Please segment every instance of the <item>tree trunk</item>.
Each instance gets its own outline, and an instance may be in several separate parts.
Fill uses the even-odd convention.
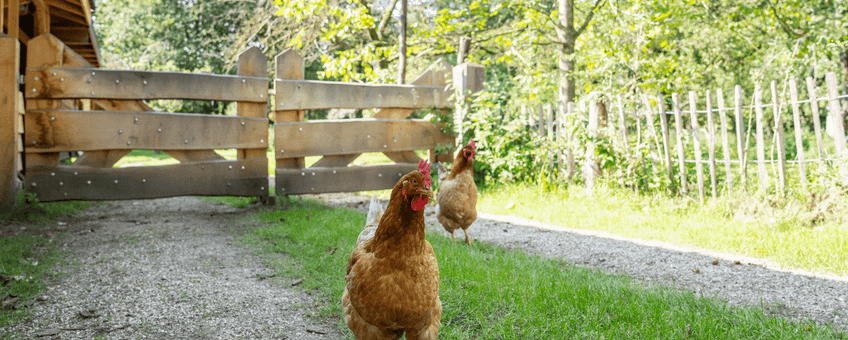
[[[558,32],[559,38],[563,43],[560,52],[559,60],[558,64],[559,68],[559,100],[561,105],[565,108],[568,102],[573,102],[575,97],[575,89],[573,73],[574,65],[574,50],[576,37],[575,36],[573,12],[574,6],[574,0],[559,0],[559,13],[562,13],[559,17],[559,23],[561,28]]]
[[[398,80],[398,84],[405,84],[405,78],[407,59],[407,48],[406,44],[407,30],[407,0],[401,0],[401,14],[400,21],[401,25],[400,46],[400,51]]]

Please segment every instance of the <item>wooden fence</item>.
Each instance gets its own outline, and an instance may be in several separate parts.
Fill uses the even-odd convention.
[[[533,135],[551,140],[569,139],[567,126],[574,123],[577,116],[585,117],[587,133],[592,137],[613,138],[614,143],[623,149],[627,157],[635,157],[634,147],[646,143],[649,150],[647,160],[655,167],[662,166],[673,185],[685,194],[690,191],[690,183],[696,185],[700,201],[704,202],[709,191],[710,196],[717,197],[723,192],[732,192],[736,186],[745,187],[748,182],[747,163],[757,164],[757,183],[760,193],[773,188],[780,194],[787,192],[788,165],[797,167],[798,181],[805,192],[808,188],[809,176],[806,164],[810,162],[821,163],[819,168],[837,172],[837,176],[843,184],[848,184],[848,155],[844,127],[845,117],[841,102],[848,94],[839,95],[835,73],[827,73],[824,91],[818,89],[812,77],[806,79],[807,99],[801,99],[796,82],[793,78],[786,82],[790,100],[783,100],[776,81],[770,84],[771,103],[763,103],[763,89],[756,87],[751,98],[752,105],[742,106],[745,101],[741,87],[737,85],[734,90],[733,105],[728,105],[721,90],[707,91],[700,107],[697,93],[689,91],[687,102],[683,102],[676,92],[669,98],[641,94],[626,102],[619,94],[613,103],[600,100],[591,100],[588,106],[583,102],[576,109],[572,103],[566,108],[549,105],[520,106],[520,119],[528,125]],[[577,172],[574,153],[583,154],[582,174],[590,191],[597,176],[602,175],[594,158],[595,145],[590,143],[573,149],[551,149],[548,160],[551,167],[557,164],[560,172],[569,178]],[[793,161],[786,158],[784,126],[792,125],[797,156]],[[802,117],[812,121],[816,142],[814,150],[804,150],[803,135],[809,132],[802,123]],[[827,110],[826,140],[821,132],[819,103],[826,103]],[[748,160],[750,134],[755,136],[756,159]],[[791,108],[792,124],[787,124],[782,120]],[[688,169],[694,163],[696,179],[689,178]],[[686,159],[687,150],[691,150],[695,159]],[[744,110],[753,111],[748,120],[744,116]],[[771,149],[776,156],[767,156],[767,148]],[[807,152],[816,154],[812,159],[807,159]],[[768,133],[772,135],[771,142],[765,139]],[[764,112],[771,108],[770,118]],[[720,148],[720,159],[715,155]],[[827,147],[831,141],[832,151]]]
[[[186,195],[215,195],[268,197],[267,160],[268,136],[266,58],[256,47],[252,48],[239,55],[238,75],[193,74],[164,72],[108,70],[95,68],[52,35],[47,32],[29,41],[25,88],[26,110],[24,117],[24,156],[25,189],[36,194],[40,201],[75,200],[116,200],[167,197]],[[187,99],[232,101],[237,102],[238,116],[220,116],[153,112],[141,101],[148,99]],[[181,163],[168,166],[112,168],[113,164],[133,149],[163,150]],[[58,154],[64,151],[84,151],[71,165],[60,165]],[[226,160],[213,150],[238,148],[237,160]]]
[[[450,98],[455,91],[448,86],[452,67],[442,59],[432,65],[409,85],[367,84],[303,80],[304,60],[292,50],[287,50],[276,56],[275,105],[275,156],[277,164],[275,172],[276,193],[280,195],[391,189],[401,176],[416,168],[419,158],[413,150],[430,150],[429,161],[452,161],[451,155],[435,155],[437,145],[455,146],[454,137],[444,134],[429,121],[421,119],[406,119],[415,109],[430,108],[444,109],[452,105]],[[381,108],[372,118],[304,121],[305,111],[332,108],[361,109]],[[467,62],[453,68],[454,74],[473,75],[463,79],[464,88],[479,89],[482,81],[482,67]],[[396,163],[361,166],[347,166],[365,152],[381,152]],[[324,156],[317,162],[307,169],[304,156]]]
[[[0,195],[0,206],[10,206],[15,203],[16,195],[22,184],[17,175],[22,169],[22,159],[21,155],[23,148],[21,137],[23,133],[23,97],[19,90],[18,81],[20,58],[20,42],[16,38],[0,33],[0,59],[0,144]]]

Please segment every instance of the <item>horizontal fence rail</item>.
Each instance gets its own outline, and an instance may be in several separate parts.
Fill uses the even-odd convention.
[[[224,160],[148,167],[102,168],[58,166],[35,166],[27,169],[26,186],[29,191],[35,193],[40,201],[81,200],[117,200],[140,199],[193,195],[216,196],[259,196],[268,195],[267,158],[252,158],[232,161]]]
[[[145,100],[156,99],[175,99],[256,102],[267,102],[268,79],[264,77],[172,72],[112,70],[93,68],[28,68],[26,77],[27,85],[25,95],[31,99],[71,99],[90,98],[135,99]]]
[[[268,129],[268,119],[231,116],[219,116],[141,111],[86,111],[64,110],[29,110],[25,117],[25,143],[29,153],[42,153],[66,151],[116,150],[121,149],[166,149],[187,150],[241,148],[268,148],[268,141],[259,136]]]
[[[429,86],[345,83],[322,81],[277,79],[275,85],[276,110],[313,110],[339,108],[352,109],[395,108],[407,108],[446,107],[451,106],[450,97],[453,91],[445,86]]]
[[[275,145],[278,154],[288,157],[298,157],[318,155],[340,155],[356,153],[375,152],[409,151],[427,149],[437,144],[453,144],[453,138],[442,133],[428,121],[407,119],[349,119],[345,120],[323,120],[292,123],[280,123],[276,125],[276,135],[279,140],[287,142]],[[322,140],[322,143],[315,143],[316,140]]]

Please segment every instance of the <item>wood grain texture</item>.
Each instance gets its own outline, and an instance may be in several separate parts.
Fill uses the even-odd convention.
[[[67,151],[109,150],[122,149],[173,149],[186,150],[240,148],[267,148],[267,140],[262,139],[263,134],[267,134],[267,119],[229,116],[216,116],[152,112],[122,111],[29,110],[25,116],[25,150],[28,154]]]
[[[4,56],[0,61],[0,206],[12,206],[15,202],[17,191],[15,184],[17,177],[17,165],[19,161],[21,149],[18,123],[19,117],[18,88],[17,84],[20,61],[20,55],[19,42],[14,38],[0,33],[0,53]]]
[[[280,79],[303,79],[305,72],[305,63],[303,58],[293,49],[287,49],[275,56],[275,78]],[[306,110],[280,110],[274,107],[274,123],[295,122],[299,122],[305,119]],[[305,161],[304,157],[287,158],[280,154],[278,147],[276,155],[276,168],[305,168]],[[279,94],[282,90],[277,88],[277,83],[274,81],[275,91],[275,104],[282,100]]]
[[[191,163],[151,167],[97,168],[61,166],[40,166],[28,168],[25,186],[27,190],[36,194],[40,201],[79,200],[120,200],[157,198],[192,195],[217,196],[254,196],[267,195],[268,189],[267,170],[257,172],[258,164],[267,159],[244,159],[246,160]]]
[[[353,167],[323,168],[293,169],[276,169],[276,191],[280,194],[301,194],[381,190],[392,188],[403,175],[417,169],[417,163],[400,163],[398,164],[390,164],[368,165]]]
[[[263,77],[264,84],[259,95],[263,100],[259,102],[238,101],[237,106],[237,115],[240,117],[248,117],[265,119],[266,123],[266,128],[261,132],[252,135],[253,138],[259,137],[262,142],[263,146],[259,148],[246,148],[237,150],[237,159],[258,158],[263,158],[267,159],[266,154],[267,148],[268,134],[267,124],[269,123],[268,114],[267,78],[262,76],[267,76],[267,58],[257,47],[253,46],[240,54],[238,58],[238,63],[237,74],[240,76],[245,76]],[[262,167],[267,169],[267,161]]]
[[[453,142],[452,138],[443,134],[429,122],[422,120],[400,119],[359,119],[355,120],[326,120],[295,123],[279,123],[275,125],[275,155],[289,157],[300,157],[316,155],[342,155],[369,152],[381,152],[408,151],[434,148],[437,143],[444,144]]]
[[[78,98],[139,99],[183,99],[254,102],[267,103],[267,79],[263,77],[190,73],[145,71],[108,70],[93,68],[28,67],[27,72],[28,91],[26,93],[27,98],[39,99]]]
[[[384,84],[364,84],[321,81],[277,79],[275,83],[275,110],[313,110],[337,108],[363,109],[378,108],[411,108],[444,107],[450,106],[449,98],[452,93],[443,86],[394,85]]]

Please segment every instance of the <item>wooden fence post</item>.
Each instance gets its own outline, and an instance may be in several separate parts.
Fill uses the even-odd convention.
[[[554,148],[552,147],[552,143],[554,139],[553,132],[554,125],[555,123],[553,107],[549,104],[545,106],[546,108],[548,124],[546,124],[547,133],[548,149],[548,165],[549,163],[548,174],[549,182],[552,182],[552,176],[554,168]]]
[[[824,180],[824,170],[826,167],[826,163],[820,123],[820,117],[818,103],[818,98],[816,94],[816,88],[812,77],[807,77],[806,80],[808,95],[810,102],[815,135],[816,139],[818,155],[820,160],[820,164],[818,167],[819,179]]]
[[[253,46],[238,55],[237,75],[250,76],[267,77],[267,59],[258,47]],[[244,159],[253,158],[262,159],[257,163],[268,178],[268,162],[267,151],[269,143],[267,129],[264,129],[257,138],[267,147],[260,149],[237,149],[237,159]],[[237,115],[241,117],[262,118],[268,119],[268,109],[267,105],[268,97],[267,91],[257,94],[260,98],[266,101],[261,103],[253,102],[237,102]],[[268,187],[271,183],[267,183],[267,186],[261,186],[260,191],[257,195],[259,201],[264,204],[272,205],[276,202],[269,193]],[[245,170],[244,174],[251,173]]]
[[[716,143],[715,136],[715,129],[711,91],[707,89],[706,94],[707,128],[707,137],[709,157],[709,168],[710,174],[711,194],[714,199],[718,197],[717,188],[717,182],[715,150]]]
[[[808,192],[807,183],[804,151],[800,118],[800,108],[797,88],[796,79],[793,77],[789,82],[791,100],[792,104],[794,130],[795,134],[796,150],[799,172],[803,192]]]
[[[598,134],[598,109],[595,100],[592,100],[589,106],[589,117],[587,129],[589,137],[591,138],[589,142],[587,142],[583,167],[584,180],[586,184],[586,192],[589,197],[594,196],[594,189],[595,181],[599,173],[597,162],[595,156],[595,146],[591,139],[597,138]]]
[[[835,144],[836,155],[838,159],[835,163],[839,173],[840,180],[843,185],[848,185],[848,155],[848,148],[846,148],[846,143],[844,125],[845,119],[838,96],[838,88],[836,74],[829,71],[826,75],[826,81],[828,96],[828,124],[833,127],[828,126],[828,130],[832,131],[831,136],[834,138]]]
[[[304,59],[293,49],[288,49],[278,54],[275,58],[275,79],[304,79],[305,69]],[[305,158],[301,157],[289,158],[285,157],[285,146],[281,146],[280,152],[275,155],[277,169],[300,169],[305,168]],[[275,123],[294,122],[303,121],[305,117],[305,110],[275,110],[274,119]],[[282,140],[276,132],[277,128],[275,126],[275,149],[281,145],[285,145],[286,141]],[[286,194],[284,189],[279,182],[280,179],[278,175],[276,178],[277,183],[275,187],[279,194]],[[281,103],[275,101],[275,107]]]
[[[17,38],[0,33],[0,55],[6,55],[0,61],[0,143],[2,143],[2,150],[0,150],[0,207],[12,207],[16,202],[17,193],[21,188],[21,184],[17,176],[21,163],[22,144],[21,139],[22,118],[19,110],[22,105],[18,89],[18,80],[20,60],[20,51],[19,42]]]
[[[783,127],[783,122],[781,112],[781,107],[778,96],[776,81],[772,81],[770,85],[772,96],[772,100],[774,119],[774,131],[776,138],[776,145],[778,160],[778,176],[779,180],[777,184],[777,189],[781,195],[784,195],[786,190],[787,180],[785,170],[786,163],[785,146],[785,141]]]
[[[700,204],[705,204],[705,189],[703,169],[701,149],[700,148],[700,134],[697,116],[696,93],[690,90],[689,94],[690,114],[691,128],[691,132],[693,139],[694,150],[698,183]]]
[[[563,125],[565,132],[567,147],[566,146],[567,177],[570,184],[576,171],[576,169],[574,154],[571,144],[573,140],[573,136],[571,126],[576,123],[574,117],[575,115],[574,102],[568,102],[564,119]]]
[[[743,190],[747,191],[747,156],[746,139],[743,139],[744,131],[744,123],[742,117],[742,91],[740,85],[736,85],[734,89],[734,105],[735,119],[738,159],[740,163],[741,173],[741,182]]]
[[[717,89],[716,92],[719,109],[719,114],[721,129],[723,154],[724,156],[725,173],[726,177],[726,191],[731,193],[733,178],[730,157],[730,148],[728,136],[728,127],[726,115],[726,108],[723,96],[723,93],[721,89]]]
[[[755,97],[756,127],[756,146],[758,161],[758,167],[759,189],[761,193],[765,193],[769,185],[769,178],[765,163],[764,138],[762,96],[762,91],[761,87],[758,83],[755,88],[754,99]]]
[[[456,107],[454,119],[458,137],[456,142],[461,146],[465,140],[465,121],[469,112],[469,106],[467,100],[467,96],[482,90],[485,77],[484,67],[475,63],[469,62],[465,62],[458,65],[453,68],[453,83],[457,92],[456,101]]]
[[[621,135],[621,142],[622,147],[625,151],[627,158],[629,159],[632,157],[630,147],[626,123],[626,117],[623,104],[623,100],[622,95],[618,94],[616,98],[617,103],[619,111],[619,128]]]
[[[668,120],[665,109],[664,99],[662,95],[658,95],[657,98],[658,107],[661,125],[661,131],[663,142],[663,152],[664,160],[672,188],[674,188],[674,181],[673,164],[671,160],[670,143]]]
[[[688,189],[687,176],[685,162],[685,154],[683,142],[683,123],[681,114],[679,98],[677,93],[672,93],[672,100],[675,119],[676,141],[676,145],[678,156],[678,161],[681,187],[681,191],[684,195],[688,193]]]
[[[656,132],[655,125],[655,121],[653,117],[653,111],[652,106],[647,95],[643,93],[640,96],[646,111],[645,112],[647,128],[648,137],[653,140],[653,143],[649,143],[650,145],[650,154],[654,170],[656,170],[656,165],[659,159],[660,159],[659,155],[660,145],[658,137]]]

